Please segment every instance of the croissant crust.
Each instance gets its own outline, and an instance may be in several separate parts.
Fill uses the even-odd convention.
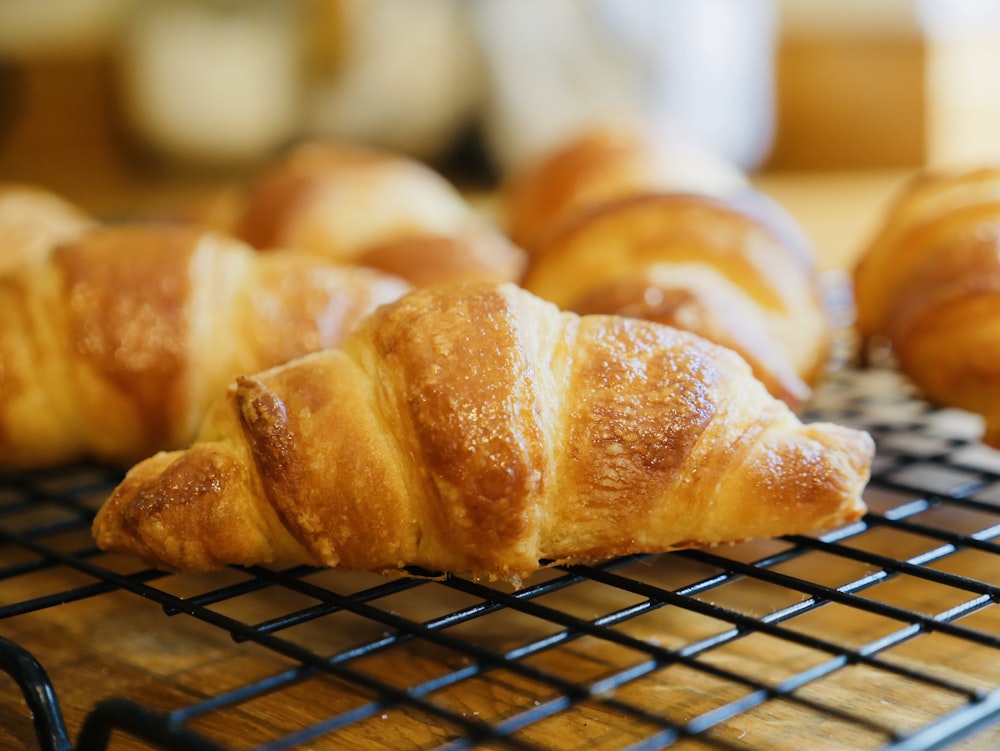
[[[546,562],[581,561],[830,528],[859,518],[873,445],[866,433],[828,424],[803,425],[783,403],[770,397],[738,356],[689,333],[655,323],[615,316],[576,316],[511,285],[442,285],[416,291],[373,313],[338,347],[236,381],[211,412],[190,449],[156,455],[134,467],[97,516],[93,531],[101,548],[134,554],[163,569],[202,571],[232,564],[304,562],[351,569],[395,571],[408,566],[519,582]]]

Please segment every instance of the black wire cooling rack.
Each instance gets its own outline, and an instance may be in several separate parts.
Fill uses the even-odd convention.
[[[304,568],[288,570],[232,569],[213,576],[171,576],[95,549],[88,534],[93,512],[120,477],[94,466],[0,477],[0,664],[12,680],[0,692],[0,746],[64,751],[115,748],[213,749],[370,748],[807,749],[986,749],[1000,744],[1000,453],[981,446],[976,418],[921,402],[892,369],[841,372],[822,388],[807,419],[829,419],[872,431],[878,448],[864,521],[821,537],[797,536],[718,549],[619,559],[597,567],[572,566],[545,571],[517,590],[458,578],[387,578]]]

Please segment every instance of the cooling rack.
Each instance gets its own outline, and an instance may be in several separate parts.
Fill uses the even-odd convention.
[[[414,577],[393,579],[301,567],[282,571],[234,568],[212,576],[172,576],[95,549],[88,534],[91,515],[119,478],[115,472],[90,466],[0,477],[0,667],[0,748],[87,749],[124,748],[205,749],[569,749],[972,749],[1000,747],[1000,454],[980,445],[977,418],[926,404],[892,369],[841,371],[822,388],[807,416],[869,429],[879,448],[866,498],[871,511],[861,522],[821,537],[796,536],[715,549],[623,558],[598,566],[553,567],[517,588],[415,571]]]

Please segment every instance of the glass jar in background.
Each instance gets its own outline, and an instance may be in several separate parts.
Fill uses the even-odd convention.
[[[772,0],[474,0],[471,11],[485,66],[485,92],[481,122],[485,147],[502,172],[514,170],[586,127],[608,121],[630,119],[686,134],[746,171],[765,161],[772,142],[774,125],[774,64],[778,12]]]

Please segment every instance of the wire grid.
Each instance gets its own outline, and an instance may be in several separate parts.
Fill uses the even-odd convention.
[[[109,597],[127,598],[157,612],[141,622],[156,654],[155,634],[192,620],[227,638],[217,657],[180,679],[187,692],[154,708],[128,697],[128,681],[93,679],[74,743],[61,709],[59,676],[50,677],[30,629],[16,641],[0,640],[0,663],[23,692],[40,749],[104,749],[117,733],[140,739],[148,747],[193,749],[380,748],[718,748],[944,748],[982,731],[995,735],[1000,703],[1000,454],[980,445],[977,418],[925,404],[893,370],[840,372],[823,387],[806,419],[827,419],[870,430],[878,445],[864,521],[821,537],[796,536],[717,549],[623,558],[598,566],[555,567],[528,581],[522,589],[417,571],[414,578],[393,579],[300,567],[289,570],[235,569],[210,577],[171,576],[95,549],[87,533],[94,511],[120,477],[112,471],[86,467],[0,477],[0,627],[77,606],[84,619]]]

